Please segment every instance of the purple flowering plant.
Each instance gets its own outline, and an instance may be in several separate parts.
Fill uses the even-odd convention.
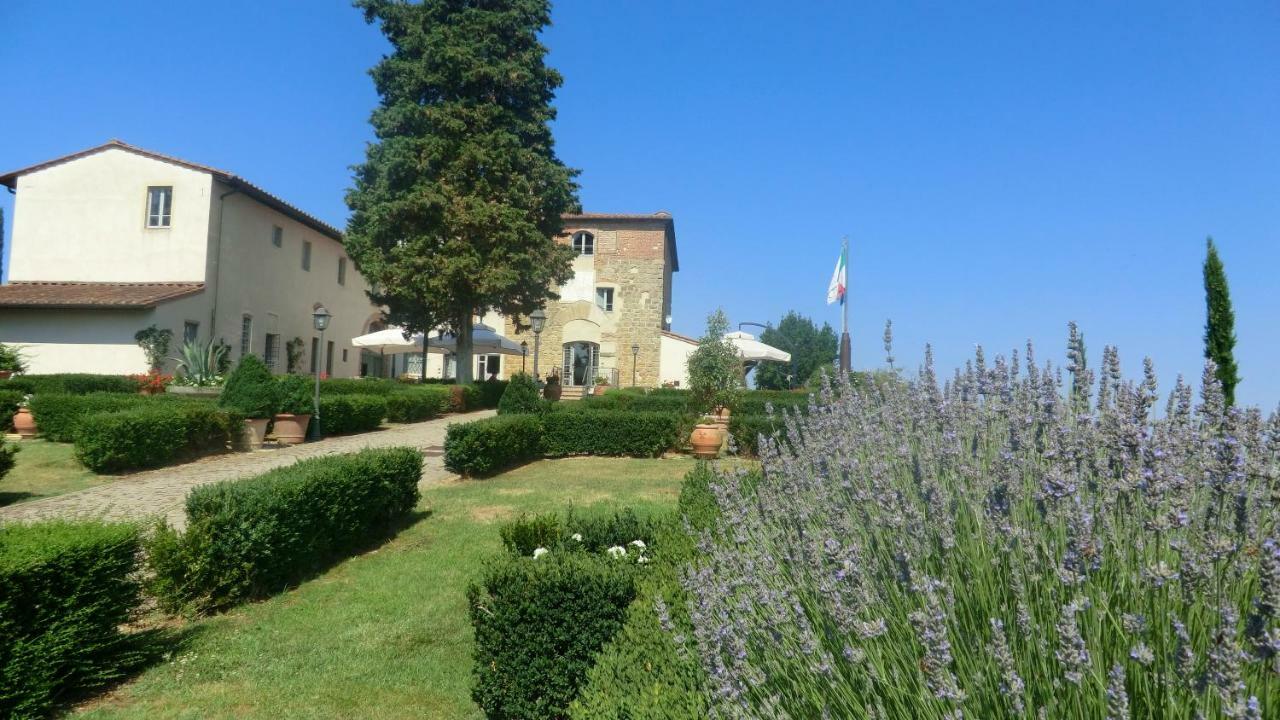
[[[784,413],[782,432],[760,439],[761,478],[750,480],[740,463],[720,470],[710,488],[722,519],[701,537],[699,557],[683,574],[693,632],[677,641],[699,660],[714,717],[725,718],[1249,718],[1280,717],[1280,414],[1226,407],[1212,362],[1206,364],[1198,400],[1180,376],[1159,414],[1156,373],[1149,360],[1139,381],[1122,378],[1118,350],[1107,346],[1097,372],[1084,366],[1083,339],[1072,324],[1065,370],[1036,363],[1033,348],[989,361],[980,348],[964,369],[940,384],[929,351],[917,375],[855,388],[842,378],[824,384],[806,413]]]

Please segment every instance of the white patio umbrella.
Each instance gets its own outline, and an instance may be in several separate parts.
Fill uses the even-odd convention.
[[[522,355],[523,351],[520,345],[500,334],[494,328],[478,322],[473,328],[472,339],[473,351],[478,354],[491,354]],[[451,333],[445,333],[433,332],[430,337],[431,352],[457,352],[457,336]]]
[[[754,336],[742,331],[728,332],[724,337],[732,342],[737,349],[744,362],[749,363],[764,361],[788,362],[792,359],[789,353],[756,340]]]
[[[351,342],[355,347],[383,353],[388,352],[397,353],[420,349],[422,344],[422,334],[418,333],[408,338],[404,337],[403,331],[399,328],[393,327],[353,338]]]

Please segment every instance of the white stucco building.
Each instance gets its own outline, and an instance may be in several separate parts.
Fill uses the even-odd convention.
[[[226,341],[233,361],[248,353],[261,355],[277,373],[287,371],[286,343],[301,338],[303,351],[298,370],[306,373],[317,367],[335,377],[359,376],[361,357],[349,340],[368,331],[382,316],[366,297],[367,285],[345,253],[340,231],[231,173],[114,141],[0,176],[0,183],[15,192],[8,284],[0,285],[0,342],[22,346],[31,373],[84,372],[120,374],[145,372],[148,364],[133,335],[151,324],[174,331],[171,355],[176,355],[184,339]],[[334,317],[322,344],[312,324],[312,310],[322,303]]]

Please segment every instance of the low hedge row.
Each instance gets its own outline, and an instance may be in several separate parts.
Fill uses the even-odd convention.
[[[15,390],[27,394],[37,395],[45,393],[80,395],[98,392],[105,392],[135,394],[139,391],[139,382],[130,376],[66,373],[67,374],[21,375],[0,381],[0,390]]]
[[[567,715],[575,720],[654,720],[707,717],[708,684],[697,657],[688,610],[688,597],[681,583],[682,569],[697,557],[696,537],[716,523],[720,514],[709,486],[711,474],[706,465],[700,462],[683,483],[676,516],[662,528],[655,543],[654,561],[639,582],[635,599],[628,609],[624,625],[600,651]],[[665,615],[659,611],[659,599]]]
[[[552,412],[544,416],[543,452],[549,456],[587,455],[612,456],[655,457],[677,445],[681,428],[685,425],[680,414],[669,412],[636,412],[617,410],[600,410],[591,412]]]
[[[682,413],[689,412],[689,394],[640,394],[614,390],[599,396],[584,397],[578,402],[583,406],[591,409],[620,410]]]
[[[489,718],[564,718],[571,701],[576,697],[597,652],[623,625],[630,604],[635,596],[637,578],[644,568],[628,558],[612,558],[603,553],[552,552],[542,557],[503,555],[485,566],[480,582],[469,587],[467,594],[470,618],[475,631],[472,697]]]
[[[126,394],[98,392],[82,395],[59,393],[36,394],[31,398],[30,407],[40,433],[45,439],[56,442],[73,442],[78,424],[91,415],[133,408],[159,401],[161,395],[154,398],[135,394]]]
[[[444,449],[444,465],[452,472],[475,477],[487,476],[511,466],[530,461],[541,456],[543,425],[540,416],[528,414],[511,414],[465,423],[452,424],[447,428]]]
[[[74,434],[75,454],[82,464],[96,472],[113,472],[162,466],[183,458],[221,451],[241,438],[243,431],[243,416],[236,412],[217,407],[208,402],[156,402],[147,405],[89,415],[78,423]]]
[[[556,513],[529,516],[523,515],[502,525],[499,532],[505,551],[520,556],[531,556],[537,548],[546,548],[552,551],[573,551],[602,552],[613,546],[625,546],[637,539],[651,546],[657,539],[659,522],[653,518],[639,515],[628,507],[610,514],[596,513],[583,514],[571,508],[562,516]]]
[[[450,392],[445,386],[423,385],[420,386],[403,387],[392,393],[386,395],[387,421],[402,423],[423,421],[439,416],[448,406]]]
[[[333,378],[321,380],[320,387],[322,395],[354,394],[369,395],[388,395],[399,390],[410,387],[392,380],[383,378]]]
[[[445,467],[452,471],[467,476],[482,477],[545,455],[554,457],[576,455],[654,457],[676,446],[687,423],[683,416],[672,413],[615,411],[607,410],[585,411],[556,410],[538,414],[508,414],[468,423],[449,425],[444,446]]]
[[[786,430],[781,416],[755,415],[734,415],[730,417],[729,432],[735,444],[739,454],[753,457],[758,456],[760,435],[770,436]]]
[[[243,601],[275,594],[386,534],[416,505],[423,458],[419,451],[409,448],[369,449],[358,453],[305,460],[254,478],[202,486],[191,491],[186,500],[187,529],[181,534],[162,524],[147,544],[149,568],[155,573],[149,585],[164,610],[200,613],[223,609]]]
[[[326,397],[322,394],[320,398],[320,431],[324,436],[371,431],[377,429],[388,412],[387,398],[379,395],[340,394]]]
[[[61,698],[118,679],[133,666],[138,654],[129,639],[119,629],[139,600],[139,587],[134,579],[140,538],[135,527],[119,524],[50,522],[31,525],[0,525],[0,717],[31,718],[49,715]]]

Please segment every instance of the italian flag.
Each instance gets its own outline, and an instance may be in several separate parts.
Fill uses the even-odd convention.
[[[847,245],[845,245],[838,259],[837,264],[828,288],[827,299],[828,304],[839,302],[843,304],[845,300],[847,285]]]

